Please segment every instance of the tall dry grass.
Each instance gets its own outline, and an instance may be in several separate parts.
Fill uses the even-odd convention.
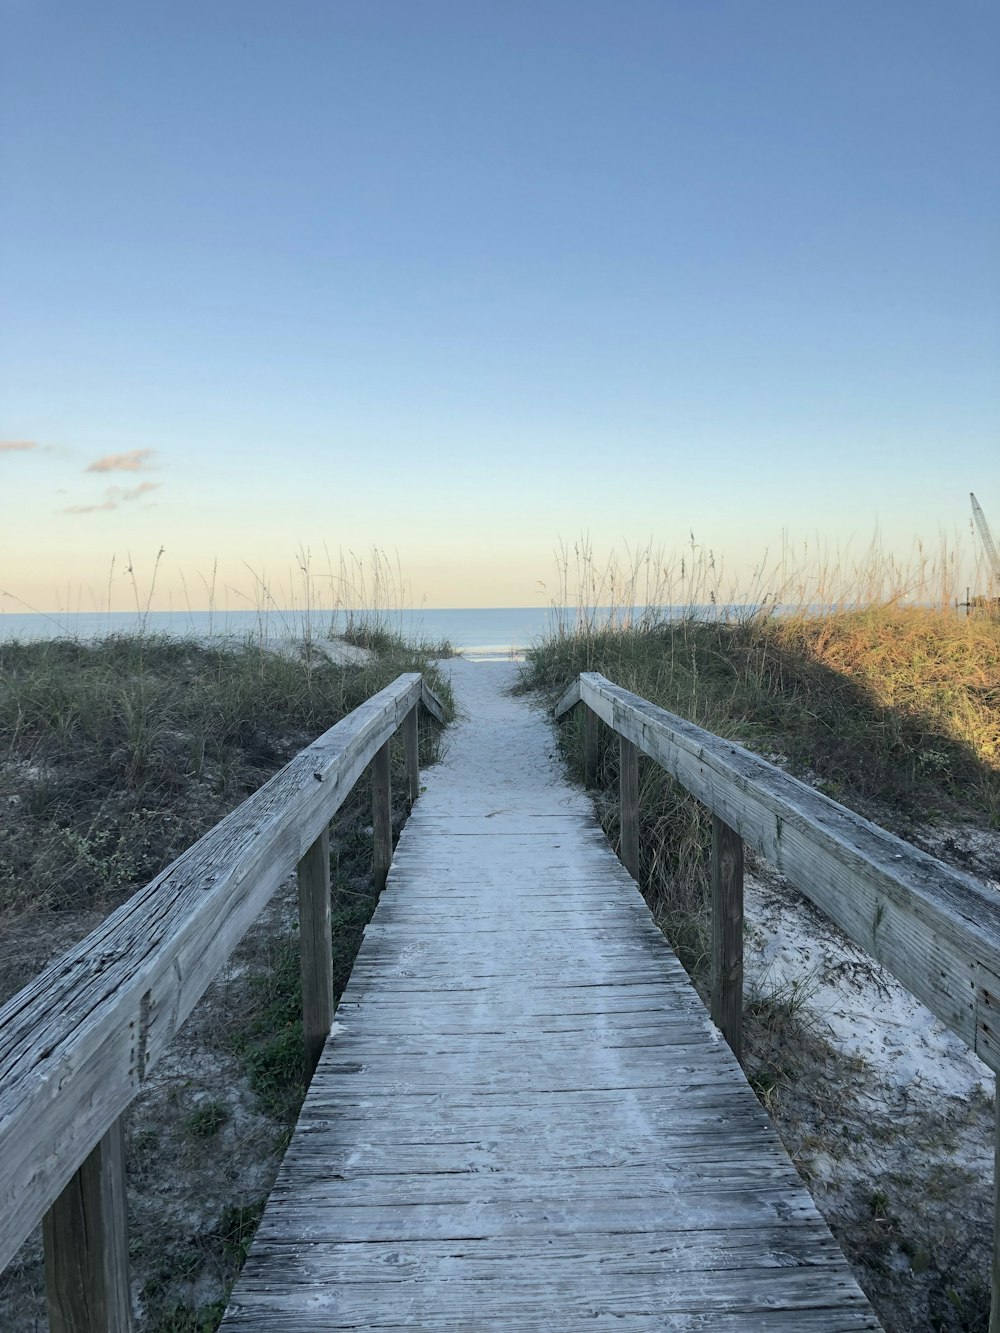
[[[647,548],[601,564],[586,540],[560,552],[559,611],[551,635],[528,652],[524,686],[559,693],[582,670],[592,670],[708,730],[753,748],[845,804],[905,835],[936,819],[1000,825],[1000,619],[957,609],[959,557],[944,549],[930,557],[918,543],[913,563],[903,564],[872,543],[856,561],[820,559],[811,566],[794,569],[786,552],[770,567],[764,561],[743,589],[727,579],[722,562],[692,539],[681,555],[669,560]],[[641,882],[668,935],[691,971],[700,972],[706,953],[709,820],[699,805],[650,763],[641,768]],[[608,836],[618,839],[617,746],[604,735],[595,795]],[[582,720],[574,719],[561,730],[569,762],[582,774]]]
[[[0,921],[18,912],[108,905],[138,887],[262,783],[293,754],[404,671],[426,670],[446,698],[447,686],[421,651],[395,642],[365,665],[335,665],[304,642],[298,651],[271,652],[262,640],[205,642],[142,634],[89,641],[59,639],[24,643],[0,642],[0,799],[5,817],[0,823]]]
[[[128,553],[124,561],[111,558],[106,586],[99,595],[79,589],[61,610],[45,613],[10,588],[0,587],[0,641],[4,638],[4,613],[9,610],[30,614],[47,633],[66,638],[78,637],[79,617],[85,613],[98,634],[143,637],[154,633],[161,610],[180,618],[187,616],[187,634],[200,639],[246,639],[248,634],[262,651],[278,640],[313,641],[342,638],[351,643],[383,651],[420,650],[427,656],[448,656],[454,652],[449,642],[427,642],[421,632],[419,609],[414,607],[412,587],[402,572],[399,557],[375,545],[364,553],[340,549],[334,554],[325,544],[317,555],[306,545],[298,546],[287,569],[277,572],[243,560],[238,579],[224,576],[216,559],[210,572],[190,578],[182,568],[171,572],[179,581],[183,604],[176,608],[173,594],[164,590],[166,553],[162,547],[145,564]]]

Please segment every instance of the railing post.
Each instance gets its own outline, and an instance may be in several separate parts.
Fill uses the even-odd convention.
[[[120,1116],[71,1178],[42,1220],[50,1333],[131,1333],[133,1327],[131,1310],[123,1122]]]
[[[409,803],[411,807],[417,801],[420,791],[419,746],[418,713],[418,705],[415,704],[405,718],[402,725],[408,786]]]
[[[632,742],[620,735],[620,796],[621,820],[620,857],[627,870],[637,882],[639,878],[638,798],[638,749]]]
[[[297,866],[303,1021],[307,1086],[312,1077],[331,1027],[333,1016],[333,976],[331,926],[329,829],[327,826],[300,860]]]
[[[592,786],[596,780],[597,775],[599,752],[599,717],[588,705],[582,704],[584,733],[583,740],[583,755],[585,786]]]
[[[744,860],[743,839],[714,813],[712,823],[711,879],[712,916],[711,939],[712,961],[711,1017],[722,1033],[737,1059],[741,1059],[742,1037],[743,980]]]
[[[384,888],[392,856],[390,761],[389,743],[387,740],[372,759],[373,860],[375,888],[379,893]]]

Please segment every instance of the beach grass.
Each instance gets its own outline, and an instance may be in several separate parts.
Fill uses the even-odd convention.
[[[424,653],[393,637],[361,665],[337,664],[306,642],[280,651],[257,640],[212,642],[135,633],[92,641],[70,639],[0,644],[0,798],[6,815],[0,827],[0,923],[20,912],[110,906],[132,892],[211,827],[305,745],[404,671],[426,670],[445,697],[449,692]],[[432,757],[434,728],[422,728],[426,761]]]
[[[953,605],[948,555],[910,570],[879,558],[876,547],[852,570],[784,573],[784,584],[725,591],[712,554],[693,548],[676,564],[642,553],[625,569],[598,567],[587,545],[577,544],[574,563],[564,555],[561,601],[569,608],[553,633],[528,651],[522,686],[558,696],[580,671],[593,671],[707,730],[751,748],[842,803],[907,837],[929,824],[966,821],[994,828],[1000,826],[1000,619],[987,613],[964,614]],[[709,817],[699,804],[655,765],[641,763],[641,885],[688,969],[698,976],[706,958]],[[618,839],[617,744],[603,727],[595,801],[611,840]],[[567,759],[579,777],[583,772],[583,720],[575,716],[559,732]]]
[[[141,633],[89,641],[0,642],[0,997],[4,999],[195,841],[306,745],[403,672],[421,670],[450,709],[451,689],[422,649],[374,630],[356,661],[333,661],[319,642],[192,640]],[[195,1011],[127,1114],[131,1256],[143,1328],[152,1333],[217,1327],[305,1092],[295,885],[282,885]],[[378,898],[373,880],[370,789],[364,776],[339,810],[331,829],[331,903],[335,996],[339,996]],[[44,1321],[44,1285],[39,1247],[30,1242],[0,1282],[0,1324],[25,1329]],[[407,787],[400,741],[392,746],[393,825],[405,819]],[[438,753],[440,726],[421,720],[421,763],[432,763]]]

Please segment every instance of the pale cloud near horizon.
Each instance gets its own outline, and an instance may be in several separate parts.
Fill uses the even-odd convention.
[[[39,447],[36,441],[0,440],[0,452],[17,452],[32,451],[38,449]]]
[[[151,447],[127,451],[119,454],[108,454],[96,460],[87,466],[86,471],[101,473],[115,471],[133,472],[145,470],[151,465],[151,460],[155,452]]]
[[[65,508],[62,512],[72,514],[84,514],[93,512],[114,510],[118,508],[124,503],[134,500],[160,487],[160,482],[143,482],[132,488],[111,487],[106,490],[104,500],[95,504],[83,505],[73,505]]]

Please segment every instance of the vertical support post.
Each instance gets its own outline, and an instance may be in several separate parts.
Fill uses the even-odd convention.
[[[300,933],[300,954],[305,1052],[306,1084],[310,1082],[331,1027],[333,1016],[333,976],[331,926],[329,829],[327,826],[301,859],[297,867]]]
[[[584,733],[583,741],[584,777],[586,786],[592,786],[596,780],[597,775],[599,752],[599,717],[587,704],[582,704]]]
[[[372,761],[373,854],[375,887],[378,893],[384,888],[392,856],[390,765],[390,742],[386,741],[376,754]]]
[[[420,791],[419,750],[418,705],[414,705],[405,718],[402,725],[408,786],[409,801],[411,808],[418,798]]]
[[[620,795],[621,819],[620,857],[627,870],[638,881],[639,871],[638,806],[639,802],[638,779],[638,748],[622,735],[620,741]]]
[[[132,1333],[123,1121],[119,1117],[71,1178],[42,1220],[50,1333]]]
[[[996,1100],[994,1204],[994,1219],[991,1288],[991,1301],[988,1333],[1000,1333],[1000,1096]]]
[[[711,934],[712,968],[711,1016],[739,1061],[742,1051],[744,879],[744,853],[742,837],[717,816],[713,814],[711,866],[712,927]]]

